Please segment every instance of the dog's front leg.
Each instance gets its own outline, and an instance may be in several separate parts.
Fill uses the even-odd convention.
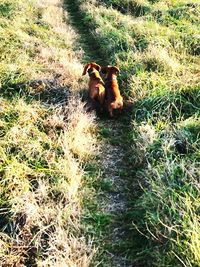
[[[110,105],[108,109],[108,110],[110,118],[113,118],[113,109]]]

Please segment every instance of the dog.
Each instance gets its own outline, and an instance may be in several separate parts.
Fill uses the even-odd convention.
[[[105,85],[101,77],[99,71],[100,73],[101,68],[99,65],[94,62],[92,62],[85,65],[82,75],[86,75],[87,71],[90,78],[89,83],[89,96],[92,101],[92,102],[96,109],[99,105],[100,107],[101,112],[103,111],[103,107],[105,98]]]
[[[121,111],[123,107],[123,99],[120,93],[119,87],[118,84],[117,77],[119,73],[119,68],[115,66],[111,66],[109,65],[101,68],[102,75],[103,74],[105,74],[105,91],[106,89],[105,100],[106,104],[109,114],[110,117],[113,117],[113,110],[119,109]]]

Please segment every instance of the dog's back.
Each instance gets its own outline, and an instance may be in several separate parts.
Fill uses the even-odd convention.
[[[117,80],[117,76],[119,72],[119,70],[117,67],[107,66],[102,68],[102,72],[106,74],[105,82],[106,94],[106,101],[110,117],[113,117],[113,109],[120,109],[120,111],[123,107],[123,99],[120,93],[120,92]]]
[[[100,105],[100,107],[102,111],[105,97],[105,88],[104,83],[99,73],[100,69],[100,66],[97,64],[93,62],[89,63],[84,67],[83,75],[85,75],[87,71],[90,78],[89,83],[89,96],[95,106],[98,102]]]
[[[99,74],[98,73],[94,73],[96,74],[92,77],[90,77],[89,86],[89,94],[90,98],[94,100],[99,102],[102,106],[103,105],[105,97],[105,87],[103,82]]]

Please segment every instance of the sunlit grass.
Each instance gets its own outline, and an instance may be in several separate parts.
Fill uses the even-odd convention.
[[[56,0],[43,1],[3,0],[0,5],[0,31],[1,35],[0,46],[1,53],[0,74],[0,176],[0,209],[1,213],[0,234],[0,261],[2,266],[35,266],[89,266],[96,249],[90,239],[86,237],[80,224],[81,216],[83,212],[82,202],[85,195],[83,181],[87,175],[85,171],[85,164],[98,153],[98,148],[95,135],[96,128],[93,114],[88,114],[80,98],[75,92],[84,89],[85,81],[80,79],[83,66],[80,62],[82,52],[74,49],[77,36],[73,29],[69,26],[68,15],[62,7],[62,1]],[[46,103],[42,97],[48,95],[48,103],[57,98],[56,105]],[[54,95],[50,92],[54,89]],[[59,100],[60,95],[64,96]]]
[[[132,199],[130,213],[128,217],[131,222],[129,228],[133,235],[125,246],[130,258],[134,262],[138,261],[149,266],[199,266],[199,204],[199,152],[200,146],[199,125],[200,97],[199,68],[199,1],[123,1],[108,0],[104,1],[79,1],[82,12],[85,16],[85,21],[93,33],[103,52],[109,60],[109,64],[117,64],[122,71],[119,77],[122,93],[134,104],[131,111],[132,125],[132,134],[127,133],[127,137],[132,146],[129,150],[129,161],[133,166],[133,171],[136,175],[131,179],[137,179],[144,192],[138,200]],[[140,248],[136,247],[136,235],[138,239],[145,236],[145,242]]]
[[[94,162],[89,162],[100,152],[96,138],[96,127],[93,114],[87,114],[84,105],[73,92],[84,89],[86,84],[80,77],[83,67],[81,63],[83,52],[78,48],[76,32],[69,26],[69,18],[60,0],[30,1],[2,0],[0,6],[0,186],[0,208],[1,212],[0,235],[0,260],[2,265],[11,266],[18,265],[35,266],[90,266],[96,252],[94,242],[84,231],[88,231],[93,236],[101,236],[111,218],[106,214],[96,212],[95,191],[85,184],[93,185],[99,177]],[[92,33],[102,54],[110,64],[118,65],[121,71],[119,81],[122,93],[132,105],[127,114],[131,121],[131,132],[123,134],[124,142],[130,142],[126,152],[128,156],[126,160],[130,170],[130,187],[127,191],[130,209],[126,216],[130,222],[128,239],[132,240],[123,245],[121,249],[133,262],[142,263],[146,266],[198,266],[200,261],[199,240],[199,167],[200,131],[199,112],[200,108],[199,71],[199,1],[165,1],[129,0],[77,1],[84,18],[84,23]],[[131,195],[132,184],[136,179],[141,186],[143,192],[137,200]],[[80,218],[87,205],[92,207],[85,213],[85,222]],[[87,218],[92,219],[94,225],[87,225]],[[143,244],[136,248],[137,240]],[[140,241],[142,235],[145,239],[144,243]]]

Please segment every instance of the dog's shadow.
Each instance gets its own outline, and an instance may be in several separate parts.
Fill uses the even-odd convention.
[[[34,100],[38,101],[47,106],[62,107],[66,106],[68,104],[73,93],[73,90],[70,89],[70,86],[62,85],[63,77],[57,73],[54,77],[47,79],[37,79],[13,84],[11,83],[4,87],[0,88],[0,95],[10,100],[11,99],[22,97],[29,102],[30,100]],[[91,112],[97,115],[97,120],[116,120],[124,117],[131,113],[132,107],[132,102],[125,101],[123,110],[120,113],[118,110],[114,110],[114,117],[110,118],[107,110],[105,104],[102,111],[101,108],[98,104],[96,105],[90,100],[87,88],[84,88],[77,93],[81,100],[85,104],[85,108],[86,112]]]

